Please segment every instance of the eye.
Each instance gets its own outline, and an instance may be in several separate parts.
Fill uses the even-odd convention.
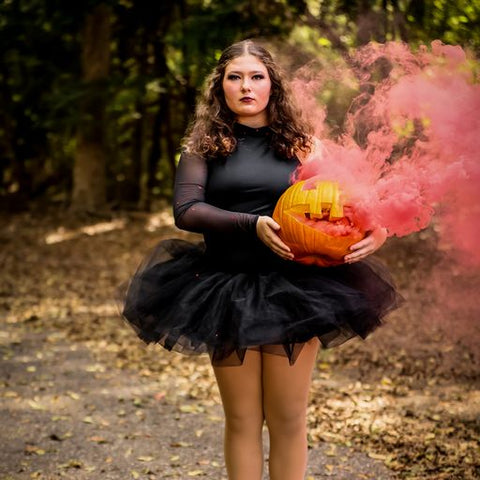
[[[228,74],[227,77],[228,80],[237,80],[241,77],[239,75],[235,74]]]
[[[262,74],[255,74],[252,78],[255,80],[260,80],[265,78],[266,77]]]

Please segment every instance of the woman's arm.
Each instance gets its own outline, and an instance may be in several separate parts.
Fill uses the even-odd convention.
[[[205,159],[198,155],[183,153],[180,159],[176,174],[174,190],[173,208],[176,227],[186,230],[199,233],[203,233],[207,231],[214,231],[226,233],[238,231],[251,232],[255,234],[258,215],[224,210],[216,207],[205,202],[205,188],[207,180],[207,165]]]

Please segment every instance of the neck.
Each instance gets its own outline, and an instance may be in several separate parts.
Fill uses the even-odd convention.
[[[240,117],[236,119],[237,123],[252,128],[259,128],[263,127],[268,126],[268,122],[266,118],[261,117],[257,118],[253,117]]]

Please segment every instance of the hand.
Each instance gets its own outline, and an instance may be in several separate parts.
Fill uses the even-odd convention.
[[[376,228],[376,229],[368,233],[366,237],[360,241],[350,246],[350,250],[353,252],[344,257],[344,261],[347,263],[353,263],[363,259],[377,250],[382,246],[385,241],[387,237],[387,230],[384,228]]]
[[[286,260],[292,260],[294,257],[290,249],[280,238],[276,232],[280,231],[280,226],[271,217],[265,216],[260,216],[257,221],[256,228],[257,235],[260,240],[275,253]]]

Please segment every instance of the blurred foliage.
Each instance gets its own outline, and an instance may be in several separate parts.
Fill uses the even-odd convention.
[[[0,0],[0,41],[2,46],[0,65],[0,207],[24,209],[31,200],[46,200],[68,205],[71,197],[74,152],[76,148],[75,132],[83,121],[81,103],[98,95],[106,96],[107,124],[105,131],[108,156],[106,176],[108,188],[107,206],[118,208],[152,208],[152,201],[171,197],[173,176],[181,139],[193,111],[196,97],[206,74],[210,71],[222,49],[232,42],[249,37],[262,38],[277,51],[281,61],[291,70],[319,57],[324,64],[339,62],[353,48],[371,41],[403,40],[415,46],[435,39],[467,47],[477,54],[480,49],[480,1],[412,0],[353,1],[337,0],[165,0],[158,2],[143,0],[90,0],[86,2],[62,2],[58,0]],[[82,33],[85,17],[100,3],[108,4],[112,11],[111,66],[107,84],[87,84],[82,81],[81,61]],[[336,107],[329,109],[339,118],[348,107],[350,91],[337,95],[336,82],[332,80],[321,99]]]

